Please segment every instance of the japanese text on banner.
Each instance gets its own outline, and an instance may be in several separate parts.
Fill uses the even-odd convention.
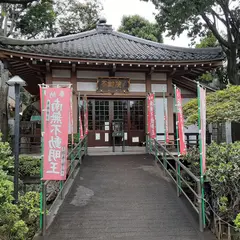
[[[85,125],[84,123],[85,127],[85,133],[87,136],[88,132],[88,103],[87,98],[85,98],[85,102],[84,107],[85,111],[84,109],[85,119]]]
[[[45,88],[44,91],[44,110],[44,129],[44,150],[43,173],[43,180],[66,180],[68,145],[68,132],[69,118],[70,104],[71,88]]]
[[[148,99],[148,128],[149,136],[151,139],[155,139],[156,137],[156,120],[155,113],[154,98],[154,94],[149,94]]]
[[[184,122],[182,106],[181,90],[177,88],[176,91],[176,103],[177,107],[178,121],[178,129],[180,148],[180,153],[181,155],[185,155],[186,153],[186,147],[184,131]]]

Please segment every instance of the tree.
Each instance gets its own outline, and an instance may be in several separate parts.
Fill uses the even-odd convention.
[[[131,16],[124,16],[122,19],[121,25],[118,30],[119,31],[128,34],[145,39],[153,41],[162,43],[163,42],[162,33],[160,29],[157,24],[149,22],[149,21],[142,17],[138,15],[135,15]]]
[[[156,19],[163,31],[168,31],[168,34],[172,36],[180,35],[184,30],[188,31],[188,35],[194,39],[197,35],[203,37],[210,30],[216,38],[223,49],[223,50],[226,55],[228,63],[227,70],[229,81],[233,84],[240,84],[240,76],[238,75],[239,65],[237,58],[240,57],[240,0],[231,1],[229,0],[193,0],[190,2],[187,0],[151,0],[158,10],[160,12],[156,15]],[[226,37],[221,32],[218,27],[220,22],[226,32]]]
[[[227,84],[229,84],[229,80],[227,76],[227,70],[225,66],[223,66],[221,67],[205,73],[201,75],[198,79],[198,81],[208,85],[211,87],[218,89],[222,89],[226,87]],[[219,47],[219,43],[216,38],[210,30],[201,40],[200,43],[196,44],[195,48],[204,48],[215,47]]]
[[[199,44],[196,44],[196,48],[203,48],[214,47],[218,47],[219,45],[219,44],[216,38],[210,30],[201,40]]]
[[[58,32],[59,36],[60,36],[77,33],[89,30],[94,29],[99,18],[102,7],[101,2],[100,4],[98,0],[89,0],[82,2],[81,2],[77,0],[67,0],[69,1],[63,0],[64,1],[60,0],[56,4],[55,8],[58,16],[55,24],[59,26]]]
[[[22,0],[0,1],[0,10],[1,14],[0,19],[0,36],[9,37],[29,39],[36,38],[44,38],[53,37],[75,33],[87,30],[94,28],[102,8],[98,0],[87,0],[82,3],[77,0],[48,0],[34,1]],[[8,74],[2,66],[4,65],[0,63],[0,98],[1,102],[0,111],[0,129],[3,133],[6,140],[7,134],[7,127],[8,123],[7,116],[7,103],[8,89],[5,83],[8,79]]]
[[[240,122],[240,86],[234,86],[232,85],[223,90],[219,90],[215,92],[207,94],[206,102],[207,106],[207,123],[220,123],[228,121],[233,122]],[[184,117],[187,120],[186,125],[196,124],[198,120],[198,104],[197,99],[193,99],[183,106]]]
[[[55,11],[54,10],[54,6],[52,1],[50,0],[42,0],[42,2],[36,5],[30,6],[22,12],[16,24],[16,29],[20,30],[21,35],[28,39],[32,38],[41,37],[43,38],[54,37],[56,31],[56,27],[54,27],[57,15]]]

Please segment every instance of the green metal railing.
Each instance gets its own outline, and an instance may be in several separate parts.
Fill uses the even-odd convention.
[[[177,194],[179,197],[179,193],[184,195],[198,215],[199,217],[199,229],[202,233],[205,229],[203,218],[203,212],[202,203],[204,200],[202,197],[202,187],[201,183],[200,178],[194,175],[186,166],[181,163],[179,159],[174,156],[165,146],[161,144],[156,140],[148,140],[148,153],[154,155],[157,163],[158,161],[163,168],[166,175],[167,173],[176,185],[177,187]],[[190,197],[188,192],[192,193],[193,196],[197,199],[197,203]],[[176,162],[174,167],[170,162],[170,160]],[[187,176],[188,180],[185,180]]]
[[[59,206],[59,202],[63,201],[66,194],[66,186],[75,179],[76,174],[79,169],[82,162],[83,157],[87,155],[88,153],[88,148],[87,144],[88,136],[85,136],[79,143],[72,147],[71,151],[69,152],[67,160],[68,159],[70,159],[70,163],[67,170],[68,175],[66,180],[64,181],[51,181],[53,180],[44,181],[42,185],[42,202],[43,200],[41,215],[41,219],[40,219],[42,223],[40,227],[41,234],[44,236],[46,235],[46,231],[50,224],[49,221],[52,216],[50,216],[55,214],[54,212],[57,204]],[[53,192],[51,192],[47,197],[47,188],[51,183],[53,184],[55,188]],[[56,194],[56,190],[58,191],[57,195],[54,200],[51,204],[47,204],[54,194]]]

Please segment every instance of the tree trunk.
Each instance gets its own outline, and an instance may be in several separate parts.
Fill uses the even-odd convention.
[[[238,73],[237,64],[237,55],[236,48],[234,47],[230,49],[229,50],[227,53],[227,59],[228,61],[227,70],[229,81],[232,84],[236,85],[240,85],[240,77]]]
[[[3,141],[7,141],[8,139],[8,113],[7,109],[8,97],[8,85],[7,87],[6,82],[8,79],[9,75],[8,70],[4,69],[4,66],[2,62],[0,62],[0,102],[0,132],[2,132],[3,136],[2,135]]]

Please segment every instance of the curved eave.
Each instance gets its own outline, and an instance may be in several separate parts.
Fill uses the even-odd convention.
[[[27,59],[36,60],[48,61],[53,60],[51,61],[74,62],[86,62],[113,63],[117,63],[144,64],[151,64],[172,65],[176,65],[180,64],[187,65],[201,63],[199,64],[205,63],[209,63],[220,62],[224,60],[224,57],[220,58],[197,60],[188,60],[190,61],[182,60],[170,60],[172,61],[167,60],[157,61],[149,60],[147,61],[130,59],[113,59],[105,58],[107,59],[93,58],[89,58],[73,57],[57,55],[56,56],[39,54],[33,53],[29,53],[17,51],[7,50],[0,48],[1,54],[2,55],[13,57],[13,56]]]

